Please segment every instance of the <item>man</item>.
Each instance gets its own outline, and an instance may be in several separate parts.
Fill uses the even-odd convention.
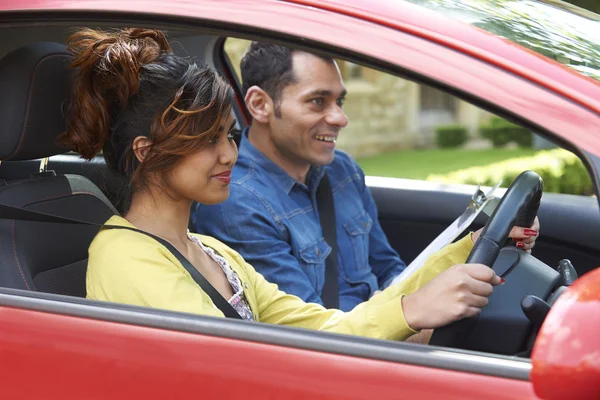
[[[405,264],[391,247],[378,221],[376,205],[365,182],[362,170],[346,153],[335,149],[336,138],[349,121],[342,108],[346,91],[338,68],[334,60],[276,45],[253,42],[240,63],[246,105],[252,117],[251,126],[243,132],[238,161],[233,171],[230,199],[216,206],[197,205],[192,216],[196,231],[216,237],[235,249],[268,280],[278,284],[281,290],[298,296],[308,302],[323,303],[326,260],[332,249],[324,239],[316,199],[319,185],[326,172],[331,184],[335,208],[338,261],[339,308],[347,312],[385,288],[405,268]]]

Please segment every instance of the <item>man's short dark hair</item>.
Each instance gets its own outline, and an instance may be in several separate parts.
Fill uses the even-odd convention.
[[[296,82],[296,78],[293,71],[293,63],[292,59],[293,53],[300,50],[292,49],[285,46],[275,44],[271,44],[253,41],[242,59],[240,64],[242,80],[242,89],[245,97],[249,88],[253,86],[258,86],[268,94],[273,100],[275,104],[275,115],[280,117],[279,108],[281,93],[285,87]],[[326,60],[333,60],[332,58],[315,55]]]

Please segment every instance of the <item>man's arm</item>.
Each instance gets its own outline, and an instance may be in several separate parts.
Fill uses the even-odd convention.
[[[230,198],[225,202],[217,205],[209,206],[203,205],[195,206],[192,218],[197,232],[214,237],[223,242],[241,254],[244,258],[248,262],[270,282],[277,284],[280,290],[297,296],[306,302],[324,304],[309,279],[302,266],[292,252],[290,244],[284,239],[275,219],[256,195],[245,188],[232,184]]]

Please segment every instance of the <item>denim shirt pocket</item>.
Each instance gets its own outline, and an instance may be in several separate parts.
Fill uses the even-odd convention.
[[[346,273],[351,281],[362,281],[366,272],[371,272],[369,264],[369,237],[373,223],[372,219],[366,211],[362,211],[357,215],[346,222],[343,226],[349,237],[354,259],[354,266],[346,266]]]
[[[323,238],[319,238],[319,239],[306,246],[299,250],[299,255],[302,261],[305,270],[315,290],[320,293],[324,284],[325,266],[326,257],[331,253],[331,248]]]

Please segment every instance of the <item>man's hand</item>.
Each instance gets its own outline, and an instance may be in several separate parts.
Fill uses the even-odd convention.
[[[525,250],[529,253],[531,253],[531,249],[535,246],[535,242],[539,234],[540,226],[539,219],[536,217],[532,226],[528,228],[518,227],[513,227],[513,228],[508,236],[516,242],[516,246]],[[476,243],[483,229],[482,228],[472,234],[473,243]]]
[[[405,318],[409,326],[415,330],[419,330],[440,327],[461,319],[474,316],[480,313],[482,308],[488,304],[488,296],[492,293],[494,285],[502,284],[503,280],[490,268],[482,264],[459,264],[453,266],[439,275],[412,294],[403,297],[402,305]]]

